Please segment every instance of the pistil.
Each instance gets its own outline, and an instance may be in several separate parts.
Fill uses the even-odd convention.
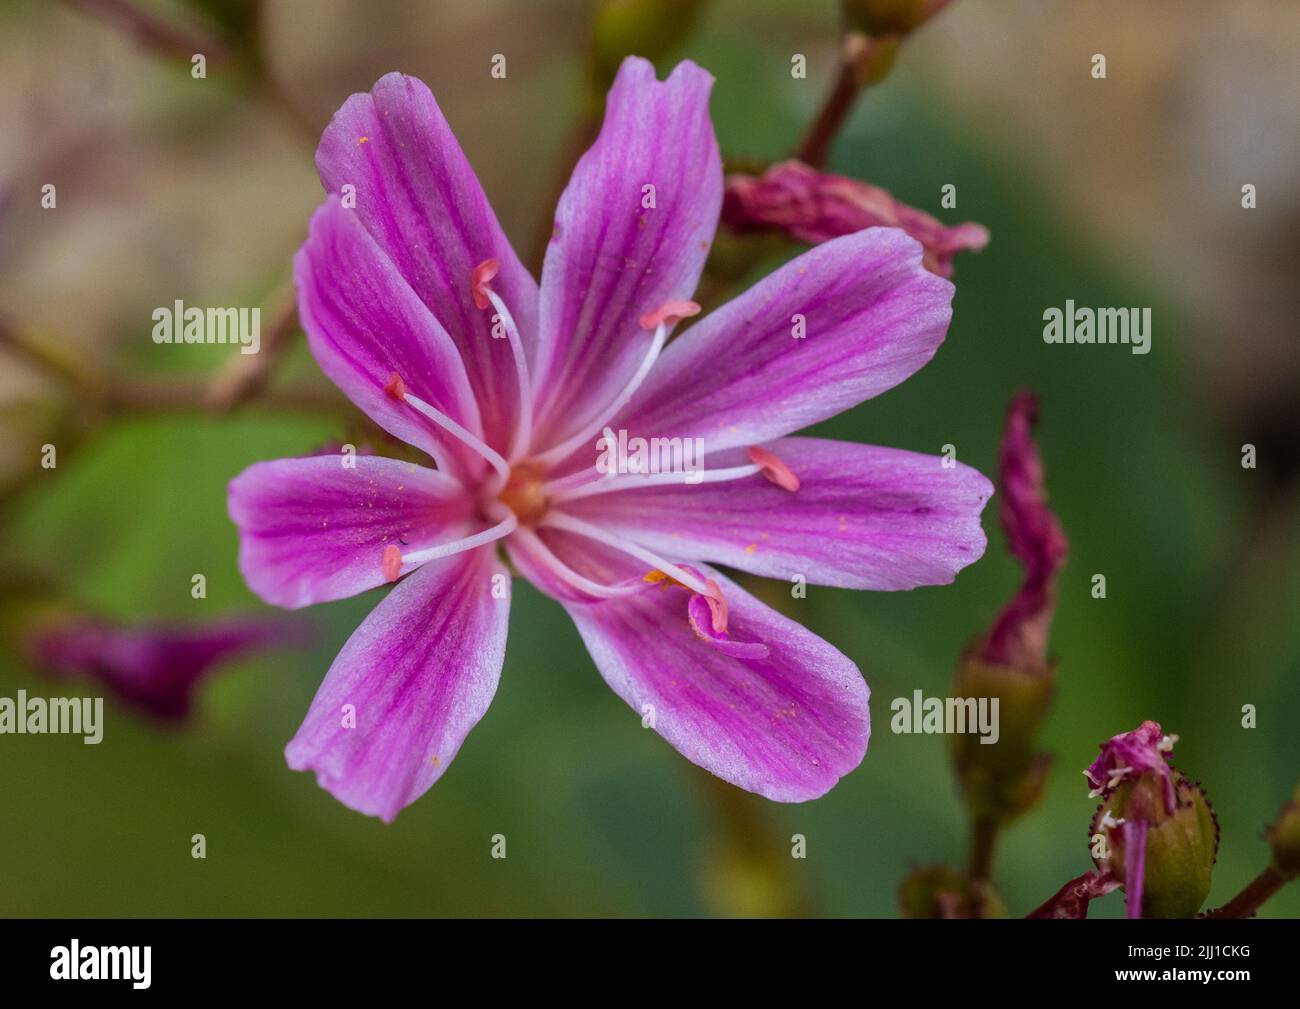
[[[516,515],[522,525],[535,525],[546,513],[549,503],[545,488],[542,468],[535,463],[525,462],[513,467],[509,477],[499,495],[500,502]]]

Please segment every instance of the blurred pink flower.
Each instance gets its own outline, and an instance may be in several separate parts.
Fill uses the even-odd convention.
[[[31,659],[54,677],[89,680],[104,686],[122,701],[156,718],[182,721],[191,713],[196,686],[222,663],[256,651],[304,641],[307,633],[303,623],[262,619],[227,619],[199,627],[182,624],[123,626],[92,618],[75,618],[40,629],[27,641]]]

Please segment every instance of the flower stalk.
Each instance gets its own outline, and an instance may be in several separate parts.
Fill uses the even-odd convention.
[[[1264,903],[1277,893],[1288,881],[1274,868],[1270,865],[1258,875],[1243,891],[1222,907],[1207,914],[1206,918],[1232,918],[1241,919],[1253,917]]]
[[[894,67],[899,48],[906,37],[927,22],[946,6],[949,0],[844,0],[842,5],[845,27],[836,74],[824,101],[799,146],[796,155],[799,160],[815,168],[824,167],[831,147],[863,91],[885,79]]]
[[[1252,918],[1264,903],[1277,893],[1284,885],[1300,876],[1300,785],[1284,805],[1265,835],[1272,853],[1271,862],[1243,891],[1222,907],[1207,914],[1207,918]]]

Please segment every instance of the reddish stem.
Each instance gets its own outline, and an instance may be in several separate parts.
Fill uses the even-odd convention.
[[[1254,916],[1262,905],[1282,888],[1286,880],[1276,869],[1271,866],[1266,869],[1239,894],[1222,907],[1206,914],[1205,918],[1249,918]]]

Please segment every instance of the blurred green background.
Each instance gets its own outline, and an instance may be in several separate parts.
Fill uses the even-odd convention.
[[[1072,544],[1051,641],[1061,686],[1043,741],[1057,757],[1045,802],[1004,834],[994,877],[1013,914],[1023,915],[1088,867],[1085,768],[1101,741],[1150,717],[1181,736],[1175,762],[1205,785],[1223,829],[1210,906],[1228,900],[1267,863],[1262,834],[1300,772],[1300,563],[1295,302],[1294,58],[1300,25],[1276,4],[957,3],[906,45],[893,76],[865,96],[833,151],[831,164],[951,223],[975,219],[993,233],[986,251],[957,258],[955,320],[936,360],[904,385],[822,427],[825,435],[937,453],[944,443],[991,476],[1007,399],[1022,386],[1042,393],[1039,438],[1053,502]],[[990,550],[952,586],[889,594],[812,589],[791,613],[858,661],[873,693],[874,735],[865,762],[819,802],[782,807],[720,785],[673,752],[605,687],[560,608],[517,580],[506,663],[496,700],[444,779],[389,827],[347,810],[282,758],[332,657],[381,593],[317,608],[315,647],[236,662],[206,684],[193,725],[162,729],[109,700],[103,744],[56,736],[0,736],[0,915],[693,915],[795,910],[826,915],[894,915],[896,887],[912,865],[965,861],[966,828],[941,737],[891,734],[888,703],[898,695],[947,693],[960,647],[990,622],[1019,582],[996,520],[996,498],[984,514]],[[277,105],[215,69],[206,81],[128,41],[112,24],[60,4],[10,3],[0,16],[6,146],[0,206],[0,303],[6,317],[54,336],[90,367],[179,379],[222,367],[226,350],[154,346],[148,317],[153,305],[261,303],[281,281],[319,195],[308,138],[344,99],[394,68],[421,76],[436,93],[518,248],[526,249],[553,196],[558,163],[583,108],[588,3],[332,3],[265,3],[263,50],[280,90]],[[123,620],[199,620],[265,610],[240,580],[224,485],[251,462],[306,452],[347,432],[343,421],[249,407],[224,418],[185,413],[114,420],[19,486],[4,512],[2,563],[12,580],[31,570],[58,583],[71,601]],[[789,154],[828,86],[838,28],[835,3],[713,2],[671,60],[691,57],[718,77],[711,109],[725,156],[775,159]],[[1041,313],[1070,297],[1078,304],[1152,307],[1153,351],[1044,345]],[[5,476],[34,459],[63,403],[58,386],[4,357]],[[67,693],[24,665],[9,640],[0,659],[0,696]],[[327,385],[299,344],[276,381]],[[1264,917],[1300,914],[1300,886],[1266,904]],[[59,182],[58,210],[39,210],[39,184]],[[1109,79],[1089,78],[1091,53],[1108,53]],[[1240,208],[1242,184],[1261,186],[1259,210]],[[793,52],[809,55],[808,80],[790,78]],[[808,859],[788,859],[791,834],[807,836]],[[509,858],[490,859],[490,835],[507,835]],[[487,76],[495,52],[510,60],[506,81]],[[1094,917],[1123,913],[1118,894],[1094,906]],[[939,209],[943,184],[958,186],[958,209]],[[1259,446],[1260,468],[1241,468],[1244,442]],[[192,573],[207,573],[207,599],[190,598]],[[190,858],[191,834],[207,835],[208,858]],[[1108,598],[1090,598],[1092,574],[1106,574]],[[1240,727],[1245,703],[1258,706],[1258,728]]]

